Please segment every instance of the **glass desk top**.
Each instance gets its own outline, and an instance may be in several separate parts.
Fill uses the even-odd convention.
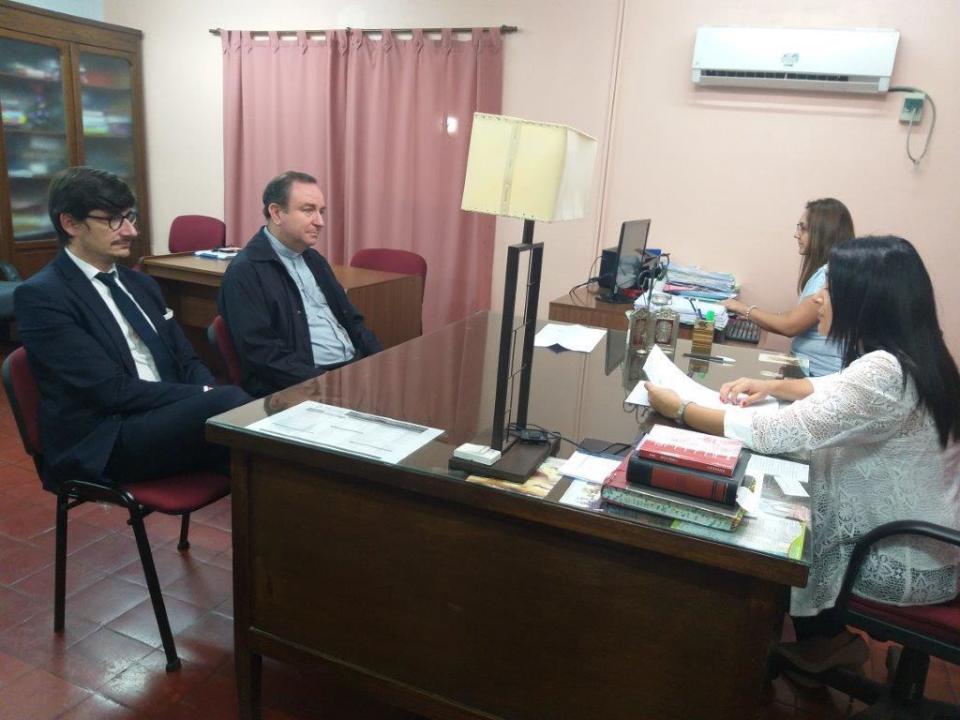
[[[421,476],[429,476],[472,487],[479,493],[508,493],[520,502],[549,503],[570,512],[605,513],[562,505],[558,502],[571,482],[563,477],[545,498],[529,498],[518,493],[464,482],[467,473],[447,469],[454,449],[463,443],[475,441],[491,428],[496,380],[500,314],[482,311],[443,328],[209,420],[213,438],[239,448],[255,437],[269,437],[270,444],[307,446],[319,454],[354,458],[326,448],[248,430],[247,426],[267,416],[309,400],[445,430],[441,436],[402,460],[396,467]],[[610,330],[590,354],[535,347],[527,425],[542,427],[569,440],[561,442],[558,455],[566,458],[576,449],[570,442],[594,439],[606,444],[631,444],[659,417],[651,409],[625,404],[625,399],[643,375],[637,363],[628,368],[624,363],[626,333]],[[715,345],[712,353],[732,357],[736,362],[723,364],[692,360],[683,354],[690,351],[690,341],[679,340],[675,358],[677,366],[711,389],[742,376],[760,376],[794,369],[760,361],[757,348]],[[673,521],[659,516],[631,511],[628,522],[667,530]],[[734,547],[739,545],[737,531],[709,540]],[[764,495],[779,492],[772,481],[764,484]],[[355,458],[356,463],[386,465],[364,458]],[[801,563],[807,566],[809,550],[805,548]]]

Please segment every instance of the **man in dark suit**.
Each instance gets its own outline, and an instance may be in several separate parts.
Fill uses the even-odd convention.
[[[112,173],[79,166],[61,172],[51,181],[48,210],[62,248],[54,260],[16,290],[15,307],[19,330],[41,392],[40,427],[44,450],[43,482],[48,486],[72,478],[128,482],[148,480],[194,469],[227,470],[227,449],[207,444],[203,438],[205,419],[251,400],[245,392],[234,386],[214,387],[214,377],[196,356],[165,303],[154,279],[115,263],[130,255],[131,240],[137,236],[135,198],[125,183]]]
[[[362,316],[349,300],[325,258],[314,249],[324,224],[325,200],[316,180],[308,174],[289,171],[271,180],[263,192],[263,213],[267,223],[234,259],[223,278],[218,304],[240,357],[244,389],[256,396],[262,396],[298,383],[382,350],[379,341],[365,325]]]

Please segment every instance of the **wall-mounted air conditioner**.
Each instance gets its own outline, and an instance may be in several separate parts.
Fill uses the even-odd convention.
[[[863,93],[882,93],[888,91],[899,38],[899,31],[886,29],[841,30],[817,29],[702,27],[697,32],[692,68],[693,82],[698,85],[793,90]]]

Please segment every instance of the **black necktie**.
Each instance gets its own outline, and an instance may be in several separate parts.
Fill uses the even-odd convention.
[[[173,382],[179,378],[176,364],[169,350],[158,334],[151,326],[145,316],[130,297],[117,283],[114,273],[98,273],[95,277],[107,286],[115,303],[124,317],[149,350],[157,367],[161,380]]]

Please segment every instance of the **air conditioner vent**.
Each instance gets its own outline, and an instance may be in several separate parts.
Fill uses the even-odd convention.
[[[897,30],[827,30],[772,28],[730,28],[702,27],[698,29],[692,65],[692,82],[701,85],[759,89],[870,93],[885,93],[889,87],[899,36]]]
[[[768,79],[821,81],[838,82],[850,82],[850,76],[846,75],[811,73],[774,72],[766,71],[711,70],[703,70],[702,75],[714,77],[737,78]]]

